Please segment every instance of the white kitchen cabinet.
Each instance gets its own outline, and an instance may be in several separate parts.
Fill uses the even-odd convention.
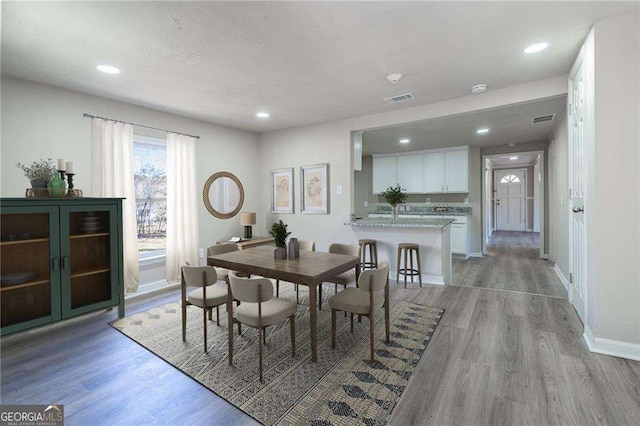
[[[464,150],[448,151],[444,153],[445,155],[445,185],[444,192],[457,192],[464,193],[468,192],[469,165],[468,162],[468,150]]]
[[[416,155],[397,156],[397,183],[403,188],[407,190],[407,193],[425,193],[424,184],[423,161],[422,156]]]
[[[440,193],[444,192],[444,154],[440,152],[436,152],[423,155],[424,175],[424,187],[426,193]]]
[[[378,194],[386,190],[390,186],[395,186],[397,182],[397,156],[388,156],[384,157],[373,157],[373,168],[372,173],[373,177],[372,182],[372,189],[374,194]]]
[[[442,216],[446,219],[453,219],[456,221],[451,224],[451,248],[452,254],[458,254],[463,255],[468,259],[469,246],[468,217],[464,216]]]

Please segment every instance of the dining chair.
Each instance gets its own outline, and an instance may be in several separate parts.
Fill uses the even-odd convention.
[[[258,329],[259,357],[259,375],[261,383],[263,379],[263,362],[262,358],[263,346],[266,341],[265,328],[288,318],[290,322],[292,357],[295,357],[295,317],[297,305],[290,301],[273,297],[274,291],[272,282],[266,278],[248,278],[240,277],[233,271],[229,274],[231,291],[234,298],[242,302],[235,310],[235,318],[238,322]],[[230,341],[230,360],[232,357],[233,345]]]
[[[332,243],[329,248],[329,253],[349,255],[356,257],[360,257],[360,248],[354,245],[337,243]],[[326,280],[325,282],[334,283],[335,288],[333,293],[337,295],[337,288],[339,284],[346,288],[350,282],[356,282],[356,275],[353,269]],[[318,309],[321,309],[322,301],[322,285],[320,285],[318,292]]]
[[[302,252],[302,250],[307,251],[314,251],[315,253],[315,241],[310,240],[308,241],[302,240],[298,240],[299,248]],[[296,294],[296,303],[299,304],[299,285],[294,283]],[[279,297],[279,280],[276,280],[276,297]]]
[[[184,265],[181,269],[182,332],[182,341],[186,342],[186,324],[187,306],[192,305],[201,308],[203,312],[204,352],[208,352],[207,343],[207,313],[212,320],[212,308],[216,308],[216,319],[217,325],[220,325],[219,318],[219,306],[227,303],[227,297],[228,287],[224,284],[217,284],[218,276],[215,269],[210,266],[194,266]],[[196,287],[196,288],[187,293],[188,287]]]
[[[207,247],[207,257],[231,252],[239,250],[238,246],[234,243],[222,243]],[[225,268],[219,267],[215,267],[219,279],[226,281],[228,283],[229,279],[228,278],[229,270]]]
[[[389,343],[389,270],[387,261],[382,261],[377,269],[366,270],[361,273],[358,279],[358,288],[350,287],[343,290],[328,299],[328,303],[332,310],[331,315],[331,348],[335,350],[336,318],[336,311],[350,312],[351,332],[353,332],[353,324],[354,314],[368,317],[370,324],[370,353],[371,361],[375,361],[374,356],[374,319],[376,310],[384,307],[386,342]]]

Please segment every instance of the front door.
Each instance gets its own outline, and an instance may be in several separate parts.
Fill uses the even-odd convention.
[[[586,314],[586,233],[584,213],[585,179],[584,119],[585,115],[585,86],[582,60],[580,56],[570,75],[569,112],[569,187],[570,225],[569,245],[570,253],[570,300],[584,324]]]
[[[521,231],[525,231],[525,213],[524,209],[525,195],[525,187],[524,169],[514,169],[510,170],[497,170],[495,173],[496,197],[496,230]]]

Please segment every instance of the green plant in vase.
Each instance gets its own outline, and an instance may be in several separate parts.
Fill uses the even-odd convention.
[[[40,159],[39,161],[35,161],[29,166],[23,163],[17,163],[15,166],[23,170],[24,174],[30,181],[33,188],[47,188],[47,183],[54,179],[57,171],[52,158],[47,159]]]
[[[395,187],[389,186],[386,190],[381,193],[381,195],[385,200],[388,203],[392,206],[392,215],[391,217],[393,221],[397,221],[398,218],[397,205],[405,203],[407,198],[406,189],[402,188],[397,183]]]
[[[274,237],[276,248],[274,254],[275,258],[280,259],[286,259],[287,257],[286,241],[288,236],[292,233],[287,230],[288,225],[281,220],[279,222],[273,223],[272,228],[269,232],[270,235]]]

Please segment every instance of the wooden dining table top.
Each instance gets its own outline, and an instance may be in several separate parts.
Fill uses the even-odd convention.
[[[360,261],[359,257],[347,255],[300,250],[300,258],[274,259],[274,247],[261,246],[208,257],[208,263],[220,267],[267,277],[309,286],[319,285],[324,281],[358,266]]]

